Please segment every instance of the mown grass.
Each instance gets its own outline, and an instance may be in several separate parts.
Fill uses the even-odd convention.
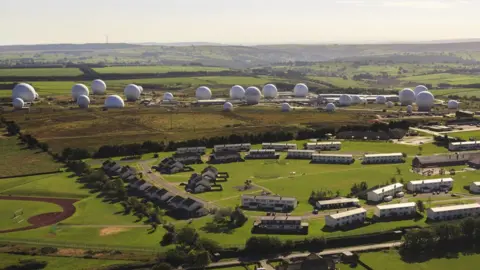
[[[453,132],[448,135],[450,136],[457,137],[465,140],[469,140],[472,138],[474,138],[478,140],[480,139],[480,130],[476,130],[474,131],[457,132]]]
[[[48,263],[44,269],[49,270],[81,270],[100,269],[100,268],[118,264],[128,264],[129,261],[115,260],[89,259],[69,257],[38,256],[19,255],[0,253],[0,267],[2,268],[14,265],[18,265],[21,260],[29,260],[44,261]]]
[[[4,177],[22,175],[36,173],[57,171],[63,166],[59,163],[56,163],[48,154],[37,149],[33,150],[27,149],[26,146],[19,143],[20,141],[15,137],[4,137],[0,134],[0,151],[1,155],[0,166],[0,177]]]
[[[480,260],[480,254],[475,254],[469,255],[459,254],[458,256],[447,258],[434,258],[424,262],[416,263],[410,263],[403,261],[397,250],[390,250],[386,251],[367,253],[361,253],[360,258],[364,263],[373,269],[378,270],[388,270],[392,269],[397,270],[417,269],[428,270],[441,270],[462,269],[471,270],[478,269],[478,263]]]
[[[10,200],[0,200],[0,230],[14,229],[17,228],[26,227],[30,225],[27,220],[31,217],[44,213],[61,212],[62,208],[55,204],[43,202],[33,202]],[[24,213],[18,216],[18,217],[14,214],[17,210],[17,214]]]
[[[220,71],[229,70],[226,68],[218,67],[196,66],[116,66],[114,67],[94,68],[95,71],[101,74],[132,74],[155,73],[180,72],[189,72],[216,71]]]
[[[77,68],[14,68],[12,69],[0,69],[0,77],[30,77],[28,76],[37,77],[51,77],[74,76],[78,76],[84,74]]]

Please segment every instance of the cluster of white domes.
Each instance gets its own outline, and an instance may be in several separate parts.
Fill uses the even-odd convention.
[[[92,82],[91,87],[93,96],[94,95],[102,95],[106,93],[107,86],[105,82],[103,80],[97,79],[93,81]]]
[[[388,108],[392,108],[394,105],[395,104],[391,101],[388,101],[386,104]]]
[[[326,111],[330,112],[334,112],[336,110],[336,106],[332,103],[328,103],[325,108]]]
[[[248,105],[249,104],[258,104],[260,101],[262,95],[260,91],[257,87],[251,86],[252,87],[248,87],[245,91],[245,99]]]
[[[166,92],[163,96],[163,100],[166,101],[173,101],[174,99],[174,97],[172,93],[168,92]]]
[[[293,91],[295,97],[306,97],[308,95],[309,91],[309,89],[307,85],[303,83],[298,83],[300,84],[296,84]]]
[[[451,100],[449,101],[448,102],[448,109],[458,109],[459,107],[459,102],[455,100]]]
[[[20,98],[21,99],[25,102],[33,102],[38,95],[35,90],[31,85],[24,83],[19,83],[13,88],[12,93],[12,99]]]
[[[88,87],[83,84],[76,84],[72,87],[71,91],[72,99],[75,101],[77,101],[77,98],[82,95],[89,96],[89,91]]]
[[[76,101],[78,106],[81,108],[88,108],[90,103],[90,98],[88,96],[84,95],[79,95],[81,96],[78,96]]]
[[[430,111],[432,107],[433,107],[435,103],[435,99],[432,93],[427,90],[429,89],[424,86],[420,85],[415,89],[416,97],[416,103],[419,111]],[[423,91],[417,93],[417,90],[418,88],[418,91],[423,90]]]
[[[207,100],[211,99],[212,95],[212,91],[207,87],[206,86],[202,86],[196,89],[196,96],[197,100]]]
[[[140,89],[137,85],[133,84],[130,84],[126,86],[124,90],[124,94],[128,102],[129,101],[135,101],[139,99],[141,94],[141,90]]]
[[[424,92],[429,90],[426,86],[422,85],[418,85],[414,90],[414,91],[416,97],[422,92]]]
[[[223,110],[226,111],[233,111],[233,104],[229,102],[225,102],[223,106]]]
[[[352,104],[361,104],[362,102],[362,98],[358,95],[351,95],[352,100]]]
[[[415,101],[416,96],[414,91],[413,90],[409,88],[405,88],[399,92],[399,98],[401,105],[405,106],[413,104]]]
[[[109,95],[105,100],[104,106],[107,108],[123,108],[125,105],[124,101],[120,96],[116,95]]]
[[[242,86],[238,85],[234,85],[230,90],[230,98],[236,100],[244,99],[245,95],[245,90]]]
[[[24,103],[23,99],[19,98],[14,98],[12,102],[13,107],[16,109],[22,109],[24,107]]]
[[[293,109],[291,105],[287,103],[282,103],[281,106],[281,111],[284,112],[289,112],[293,110],[291,109]]]
[[[342,106],[350,106],[352,103],[352,97],[350,95],[344,94],[345,95],[341,95],[339,99],[339,104]]]
[[[264,86],[262,90],[264,97],[264,98],[269,99],[273,99],[277,97],[278,95],[278,90],[276,86],[272,84],[268,84]]]

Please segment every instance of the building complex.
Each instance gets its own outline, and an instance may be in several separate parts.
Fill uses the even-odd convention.
[[[277,151],[285,151],[297,149],[297,145],[296,144],[286,143],[262,143],[262,149],[273,149]]]
[[[451,151],[460,151],[479,150],[480,148],[480,141],[467,141],[465,142],[451,142],[449,145],[448,149]]]
[[[354,224],[363,224],[366,218],[366,215],[367,211],[363,208],[358,208],[356,209],[347,211],[334,214],[325,216],[325,220],[326,226],[331,227],[333,228],[338,227],[346,226]]]
[[[250,195],[242,195],[241,200],[241,206],[247,209],[257,210],[274,211],[290,211],[296,208],[298,204],[297,199],[292,197],[270,196],[258,195],[260,196]]]
[[[416,180],[408,182],[407,185],[407,190],[411,192],[420,193],[426,193],[434,191],[448,191],[452,189],[453,187],[454,180],[451,178],[441,178],[437,179],[417,180]]]
[[[337,198],[335,199],[319,201],[316,202],[316,207],[321,210],[326,209],[334,209],[352,207],[358,207],[359,205],[359,199],[355,198]]]
[[[399,163],[404,162],[403,154],[401,153],[389,153],[387,154],[365,154],[363,158],[363,163],[366,164],[380,164],[395,163]]]
[[[417,213],[416,212],[416,205],[413,201],[408,203],[390,204],[384,205],[380,205],[376,206],[374,213],[375,216],[379,218],[398,217],[408,217],[412,216]]]
[[[403,192],[403,184],[399,183],[394,183],[396,184],[393,184],[376,189],[372,190],[367,193],[367,197],[368,201],[376,202],[380,202],[384,200],[386,197],[391,196],[392,198],[401,196]]]
[[[235,151],[240,152],[245,151],[250,151],[251,149],[251,144],[249,143],[244,143],[240,144],[230,144],[218,145],[214,145],[214,150],[215,152],[228,151]]]
[[[313,150],[288,150],[287,153],[287,158],[290,159],[306,159],[310,160],[312,159],[312,155],[317,152]]]
[[[309,225],[307,222],[302,222],[302,217],[290,216],[265,216],[254,222],[254,231],[261,232],[281,232],[300,233],[307,234]]]
[[[305,145],[305,149],[309,150],[324,151],[337,151],[341,149],[342,142],[316,142],[314,143],[306,143]]]
[[[326,164],[351,164],[355,162],[353,155],[349,154],[314,154],[313,153],[311,162],[313,163]]]
[[[427,217],[428,219],[437,221],[444,220],[456,219],[473,216],[478,216],[480,213],[480,204],[476,203],[471,204],[455,205],[448,206],[436,207],[427,209]]]

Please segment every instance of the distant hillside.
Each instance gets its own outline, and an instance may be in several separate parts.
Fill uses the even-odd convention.
[[[113,43],[109,44],[101,43],[88,43],[86,44],[49,44],[27,45],[14,45],[0,46],[0,52],[12,52],[35,51],[66,51],[89,50],[104,50],[125,49],[139,47],[141,46],[139,45],[123,43]]]

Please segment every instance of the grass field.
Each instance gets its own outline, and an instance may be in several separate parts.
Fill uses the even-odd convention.
[[[314,76],[310,76],[307,78],[316,81],[326,82],[327,83],[332,84],[337,87],[346,88],[352,87],[353,88],[366,88],[370,86],[366,83],[362,81],[357,81],[350,79],[346,80],[340,77],[324,77]]]
[[[416,76],[404,77],[399,79],[402,81],[407,82],[427,84],[432,84],[434,87],[441,83],[446,83],[454,85],[469,84],[473,84],[480,83],[480,79],[478,76],[470,75],[454,74],[444,73],[439,73],[437,74],[433,74]]]
[[[62,211],[62,208],[56,204],[41,202],[13,201],[0,200],[0,230],[4,230],[25,227],[30,225],[27,221],[29,218],[43,213],[60,212]],[[14,219],[14,212],[18,211],[22,209],[23,214],[18,217]]]
[[[228,70],[227,68],[217,67],[192,66],[115,66],[117,67],[94,68],[95,71],[101,74],[132,74],[153,73],[157,73],[178,72],[186,72],[217,71],[221,71]]]
[[[471,138],[476,138],[478,141],[480,138],[480,130],[476,130],[478,131],[473,131],[457,132],[453,132],[449,134],[449,136],[458,137],[465,140],[469,140]]]
[[[2,155],[0,163],[0,177],[14,176],[27,174],[47,172],[57,171],[61,168],[62,164],[54,162],[50,156],[46,153],[42,152],[38,149],[34,150],[27,149],[24,145],[19,145],[19,140],[15,137],[4,137],[0,134],[0,152]]]
[[[0,194],[5,195],[32,196],[57,197],[72,198],[83,198],[89,196],[90,194],[88,190],[82,188],[82,185],[76,182],[76,177],[70,177],[70,173],[60,173],[54,174],[6,179],[0,180]]]
[[[30,77],[28,76],[35,77],[49,77],[74,76],[78,76],[84,74],[77,68],[28,68],[22,69],[24,68],[17,68],[19,69],[13,68],[15,69],[0,69],[0,77]]]
[[[0,253],[0,268],[6,267],[19,264],[19,260],[29,260],[44,261],[48,263],[45,269],[48,270],[84,270],[99,269],[108,266],[118,264],[128,264],[128,261],[116,260],[87,259],[80,258],[62,257],[39,256],[16,255],[12,254]]]
[[[408,270],[412,269],[431,270],[443,270],[460,269],[471,270],[478,269],[478,263],[480,260],[480,254],[466,255],[461,254],[457,257],[451,258],[437,258],[421,263],[408,263],[403,261],[396,250],[390,250],[390,251],[367,253],[360,254],[360,258],[362,261],[373,269],[378,270]]]

